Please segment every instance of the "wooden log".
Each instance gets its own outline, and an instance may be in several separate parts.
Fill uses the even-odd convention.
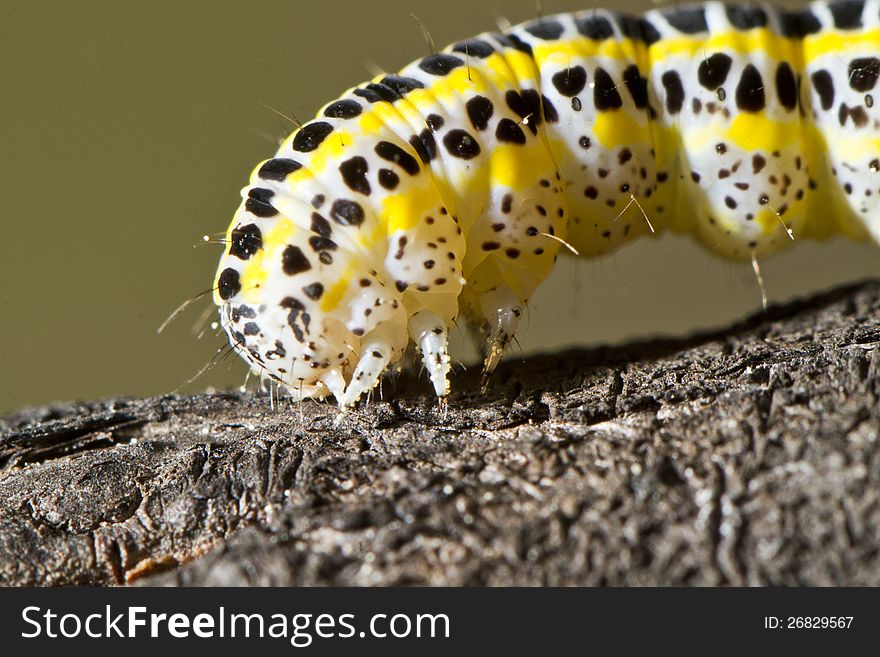
[[[221,394],[112,400],[27,410],[0,420],[0,582],[7,585],[144,584],[401,585],[880,585],[880,407],[880,283],[870,282],[774,309],[719,333],[514,360],[502,365],[487,395],[480,394],[477,372],[456,376],[447,412],[440,413],[425,381],[406,376],[385,385],[385,396],[339,418],[332,404],[281,402],[271,407],[267,396]]]

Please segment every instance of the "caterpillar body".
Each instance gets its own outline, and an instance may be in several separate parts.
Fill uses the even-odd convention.
[[[873,96],[880,71],[880,0],[834,0],[787,12],[765,4],[734,5],[715,2],[652,11],[639,18],[602,9],[552,16],[466,40],[346,92],[285,140],[274,157],[257,165],[230,226],[213,294],[232,347],[255,369],[300,398],[333,395],[342,409],[355,403],[413,343],[418,349],[438,398],[449,393],[447,331],[460,316],[489,326],[485,373],[491,373],[512,338],[525,305],[566,246],[586,257],[606,253],[641,235],[666,230],[689,234],[714,252],[733,259],[757,258],[790,246],[795,238],[824,238],[840,232],[856,239],[880,239],[880,113]]]

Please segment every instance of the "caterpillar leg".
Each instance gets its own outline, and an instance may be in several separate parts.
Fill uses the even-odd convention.
[[[338,400],[343,398],[346,384],[345,379],[339,369],[335,368],[330,370],[321,378],[321,382],[325,385],[332,395]]]
[[[361,396],[375,387],[390,363],[396,361],[403,349],[393,339],[392,331],[383,325],[367,335],[362,343],[360,359],[352,375],[351,380],[343,395],[337,397],[341,411],[353,406]]]
[[[448,354],[448,334],[443,320],[436,314],[426,309],[418,312],[409,319],[409,335],[421,351],[424,364],[438,398],[444,398],[449,393],[449,385],[447,377],[450,367],[450,358]]]
[[[480,295],[480,306],[484,316],[488,320],[490,327],[488,347],[488,352],[484,362],[484,386],[501,359],[506,348],[514,336],[522,310],[523,304],[511,288],[503,285]]]

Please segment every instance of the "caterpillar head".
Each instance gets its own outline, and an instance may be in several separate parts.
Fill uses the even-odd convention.
[[[378,369],[375,381],[388,364],[399,359],[409,339],[407,331],[408,318],[398,290],[388,286],[382,274],[382,262],[374,263],[369,250],[357,243],[338,221],[331,221],[322,213],[346,213],[356,222],[359,208],[315,200],[309,205],[288,197],[281,197],[264,188],[250,188],[227,233],[227,249],[219,263],[214,294],[223,326],[234,350],[246,360],[254,372],[283,385],[294,398],[321,397],[331,393],[342,403],[347,384],[358,376],[358,365],[366,360]]]

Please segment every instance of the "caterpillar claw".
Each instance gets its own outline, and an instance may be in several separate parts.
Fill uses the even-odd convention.
[[[416,313],[410,318],[408,327],[410,337],[418,347],[422,355],[423,362],[438,398],[442,400],[449,392],[448,374],[451,361],[448,351],[448,332],[442,319],[438,315],[426,309]]]
[[[490,330],[488,342],[488,352],[484,361],[482,388],[484,392],[488,385],[488,380],[500,361],[507,347],[515,334],[522,311],[522,303],[512,289],[506,286],[500,286],[480,296],[480,303],[481,309],[490,326]]]

